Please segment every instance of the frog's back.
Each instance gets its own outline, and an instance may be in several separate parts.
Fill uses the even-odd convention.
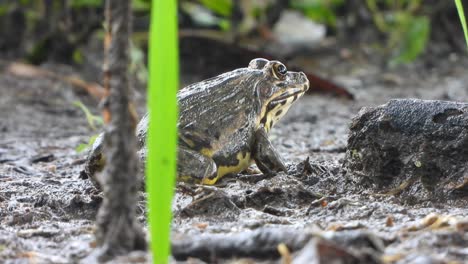
[[[178,93],[179,111],[179,121],[178,126],[181,137],[189,139],[187,141],[195,140],[194,144],[198,147],[213,148],[216,143],[221,143],[223,136],[226,140],[233,136],[243,129],[251,129],[256,121],[256,113],[257,109],[254,109],[256,104],[254,93],[253,84],[255,80],[255,75],[249,74],[242,78],[238,76],[247,69],[239,69],[184,88]]]

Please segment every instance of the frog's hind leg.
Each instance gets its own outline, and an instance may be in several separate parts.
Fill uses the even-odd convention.
[[[209,157],[205,156],[198,152],[182,146],[179,146],[178,151],[178,158],[177,173],[179,181],[190,182],[208,184],[214,184],[217,179],[217,167],[214,161]]]

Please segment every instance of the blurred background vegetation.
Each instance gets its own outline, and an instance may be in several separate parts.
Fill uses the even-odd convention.
[[[247,38],[259,37],[265,41],[273,41],[272,29],[286,10],[295,11],[326,29],[325,38],[333,38],[336,43],[344,45],[366,46],[383,57],[388,67],[411,62],[423,54],[446,54],[463,50],[465,46],[457,12],[453,1],[420,0],[237,0],[179,0],[179,23],[181,30],[191,31],[209,30],[221,34],[233,43],[240,43]],[[4,58],[22,58],[31,63],[38,64],[49,61],[78,65],[91,58],[82,50],[93,40],[101,40],[103,35],[103,8],[104,0],[7,0],[0,2],[0,55]],[[150,0],[133,0],[134,27],[132,58],[132,69],[141,80],[145,80],[147,75],[145,66],[147,33],[148,29],[150,4]],[[292,22],[288,26],[292,28],[300,27]],[[311,33],[304,30],[304,36]]]

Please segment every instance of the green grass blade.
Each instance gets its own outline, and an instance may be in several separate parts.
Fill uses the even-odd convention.
[[[461,0],[455,0],[455,2],[458,12],[461,22],[463,29],[466,42],[468,48],[468,32],[466,20],[464,13],[463,5]]]
[[[177,108],[176,95],[178,87],[178,50],[177,27],[177,0],[153,0],[151,10],[149,57],[148,105],[150,117],[148,136],[148,151],[146,173],[146,185],[148,193],[149,219],[151,239],[151,245],[153,256],[153,263],[167,263],[170,252],[170,225],[172,217],[171,206],[174,190],[176,167],[177,127]]]

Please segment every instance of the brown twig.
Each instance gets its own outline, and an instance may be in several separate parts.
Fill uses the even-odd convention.
[[[13,75],[21,77],[32,78],[49,78],[61,81],[69,84],[74,87],[85,91],[93,97],[99,100],[103,98],[105,94],[102,86],[96,83],[90,83],[83,80],[78,77],[70,75],[66,75],[64,76],[49,70],[44,69],[34,65],[18,62],[14,62],[7,65],[6,72]]]

